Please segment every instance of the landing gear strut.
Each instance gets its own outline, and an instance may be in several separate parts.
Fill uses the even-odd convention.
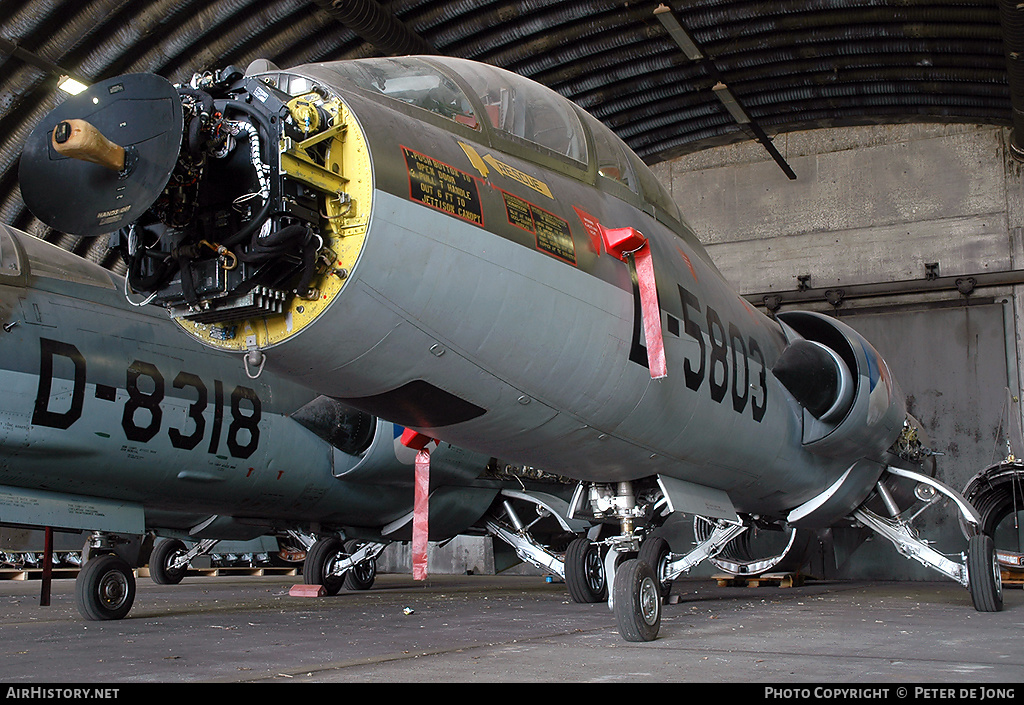
[[[588,509],[594,518],[604,520],[611,518],[619,520],[620,533],[597,543],[580,537],[569,545],[565,558],[566,583],[572,597],[576,602],[597,602],[607,596],[609,607],[615,615],[622,636],[628,641],[650,641],[656,638],[660,628],[663,598],[667,597],[676,578],[704,560],[717,556],[733,540],[748,529],[741,520],[703,519],[712,527],[688,554],[679,556],[672,554],[666,539],[650,535],[673,511],[665,491],[649,485],[638,490],[630,481],[614,485],[580,486],[571,504],[575,515]],[[598,551],[602,546],[608,547],[602,560]]]
[[[344,588],[350,590],[368,590],[373,586],[376,576],[376,562],[374,558],[369,558],[357,564],[345,573]],[[354,540],[345,541],[344,550],[350,557],[369,544]]]

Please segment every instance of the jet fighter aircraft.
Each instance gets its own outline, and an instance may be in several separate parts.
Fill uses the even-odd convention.
[[[133,568],[145,561],[142,537],[152,532],[161,536],[148,555],[152,578],[163,585],[180,582],[193,558],[213,550],[219,540],[246,540],[264,535],[279,536],[306,550],[304,581],[332,595],[344,587],[366,590],[375,579],[375,559],[391,541],[409,541],[414,508],[412,452],[400,443],[396,426],[265,372],[257,380],[244,375],[236,360],[190,341],[160,310],[124,295],[124,280],[99,266],[12,228],[0,226],[0,451],[0,524],[89,533],[86,561],[76,580],[76,600],[82,616],[99,621],[127,616],[136,595]],[[541,537],[564,542],[589,525],[564,519],[569,495],[565,485],[530,474],[524,481],[483,455],[437,443],[430,485],[430,539],[443,540],[461,533],[492,534],[509,544],[520,558],[561,576],[561,559]]]
[[[968,587],[978,610],[1000,609],[1001,589],[991,539],[978,530],[978,514],[958,493],[931,476],[928,444],[887,365],[867,340],[838,320],[812,312],[786,311],[769,318],[734,294],[653,173],[606,126],[554,92],[515,74],[472,61],[440,57],[400,57],[311,64],[283,70],[267,62],[197,75],[185,86],[142,73],[105,80],[53,110],[26,142],[21,171],[22,194],[36,215],[56,229],[88,236],[109,233],[128,264],[130,288],[166,309],[184,332],[212,348],[234,354],[251,375],[265,369],[432,439],[579,480],[571,505],[572,517],[616,522],[616,534],[594,541],[582,536],[566,551],[566,581],[576,600],[601,599],[596,578],[603,573],[621,634],[630,641],[654,640],[660,628],[662,592],[671,581],[752,530],[789,532],[855,525],[877,531],[908,555]],[[923,507],[945,505],[950,499],[964,528],[967,552],[943,554],[919,538],[911,522]],[[670,546],[656,531],[674,512],[696,515],[704,528],[696,547]],[[52,182],[68,183],[71,193],[53,199]]]

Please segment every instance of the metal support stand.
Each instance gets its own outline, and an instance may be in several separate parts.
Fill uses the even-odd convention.
[[[53,559],[53,531],[51,527],[45,527],[44,532],[44,547],[42,577],[42,581],[40,599],[40,606],[50,606],[51,600],[52,569]]]

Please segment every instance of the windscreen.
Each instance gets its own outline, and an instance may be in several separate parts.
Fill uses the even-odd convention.
[[[587,151],[585,134],[575,111],[565,98],[548,88],[510,72],[484,64],[447,58],[442,61],[465,80],[482,103],[491,126],[582,163],[587,163]]]

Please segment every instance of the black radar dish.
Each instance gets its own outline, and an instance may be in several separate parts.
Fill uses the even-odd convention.
[[[183,133],[182,105],[176,88],[165,79],[153,74],[129,74],[95,84],[79,95],[72,96],[48,114],[30,135],[23,150],[20,166],[20,187],[25,203],[37,218],[57,231],[84,236],[95,236],[113,232],[135,220],[155,202],[166,186],[177,162]],[[85,121],[116,147],[123,148],[123,166],[117,169],[82,158],[74,158],[58,152],[53,141],[64,142],[78,121]]]

